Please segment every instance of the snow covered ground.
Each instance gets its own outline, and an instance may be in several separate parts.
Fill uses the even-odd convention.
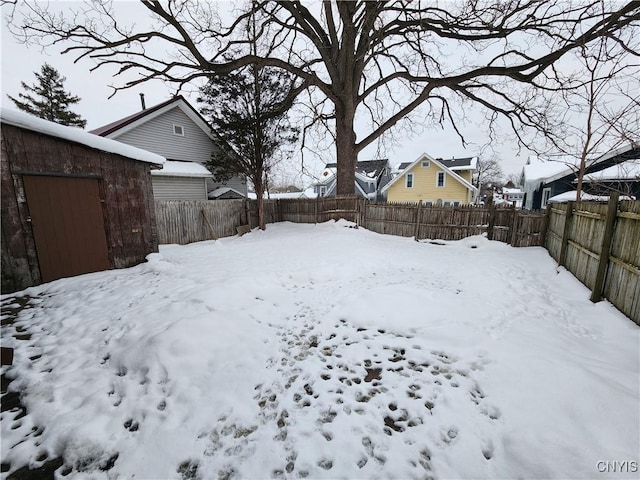
[[[614,462],[628,462],[614,478],[637,477],[639,442],[640,329],[606,302],[591,304],[587,289],[554,262],[543,248],[514,248],[479,237],[438,244],[375,234],[340,221],[317,225],[276,224],[244,236],[182,246],[166,246],[137,267],[60,280],[20,293],[30,297],[13,324],[2,326],[2,345],[16,347],[14,366],[2,371],[16,377],[9,388],[20,391],[29,415],[16,420],[17,412],[2,412],[2,462],[35,467],[56,456],[64,456],[66,478],[584,478],[611,477]],[[15,298],[3,297],[4,312],[18,305]]]

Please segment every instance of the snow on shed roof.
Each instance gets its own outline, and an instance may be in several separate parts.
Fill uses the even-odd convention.
[[[50,121],[39,118],[21,111],[1,107],[0,112],[1,123],[11,125],[58,138],[81,144],[94,149],[123,156],[132,159],[158,165],[164,164],[166,160],[162,156],[112,140],[97,136],[79,129],[79,128],[60,125]]]
[[[157,176],[175,176],[198,177],[211,177],[212,175],[204,166],[195,162],[167,160],[164,164],[162,169],[152,171],[152,175]]]

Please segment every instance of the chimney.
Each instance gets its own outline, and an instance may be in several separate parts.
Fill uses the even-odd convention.
[[[144,93],[140,93],[139,96],[140,94],[141,107],[143,111],[146,109],[145,101],[144,97]]]

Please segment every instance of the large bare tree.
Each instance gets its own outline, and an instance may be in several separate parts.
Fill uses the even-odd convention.
[[[121,22],[114,13],[112,3],[93,0],[77,12],[62,14],[40,3],[25,3],[13,20],[27,40],[67,44],[66,52],[95,59],[97,67],[116,64],[122,73],[134,70],[140,75],[119,86],[126,88],[151,79],[164,79],[180,87],[200,77],[231,72],[249,64],[283,69],[299,77],[301,87],[294,92],[309,91],[310,122],[328,122],[335,135],[338,194],[353,194],[357,154],[414,112],[419,120],[427,125],[450,122],[464,141],[456,121],[465,114],[460,102],[474,102],[489,111],[489,130],[500,117],[507,119],[520,141],[524,127],[550,130],[547,114],[552,104],[539,102],[535,89],[559,89],[554,64],[569,52],[605,36],[623,44],[627,43],[625,29],[639,22],[640,3],[599,0],[474,0],[450,2],[424,1],[329,1],[315,2],[254,0],[228,17],[213,11],[214,3],[185,0],[161,1],[144,0],[140,3],[151,15],[155,23],[147,29],[143,23]],[[246,23],[256,15],[260,21],[259,39],[269,46],[270,56],[252,55],[244,35]],[[167,56],[167,46],[174,54]]]

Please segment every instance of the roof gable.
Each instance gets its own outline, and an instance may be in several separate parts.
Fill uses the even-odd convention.
[[[428,160],[438,166],[450,176],[462,184],[468,189],[476,193],[477,188],[448,167],[443,163],[442,159],[435,159],[425,153],[424,153],[409,165],[398,175],[383,187],[382,191],[384,192],[406,175],[409,172],[419,163],[424,160]]]
[[[177,107],[186,115],[210,138],[219,143],[223,143],[221,139],[214,133],[211,127],[203,117],[181,96],[177,96],[169,100],[156,105],[114,122],[90,131],[93,134],[115,139],[129,131]]]

